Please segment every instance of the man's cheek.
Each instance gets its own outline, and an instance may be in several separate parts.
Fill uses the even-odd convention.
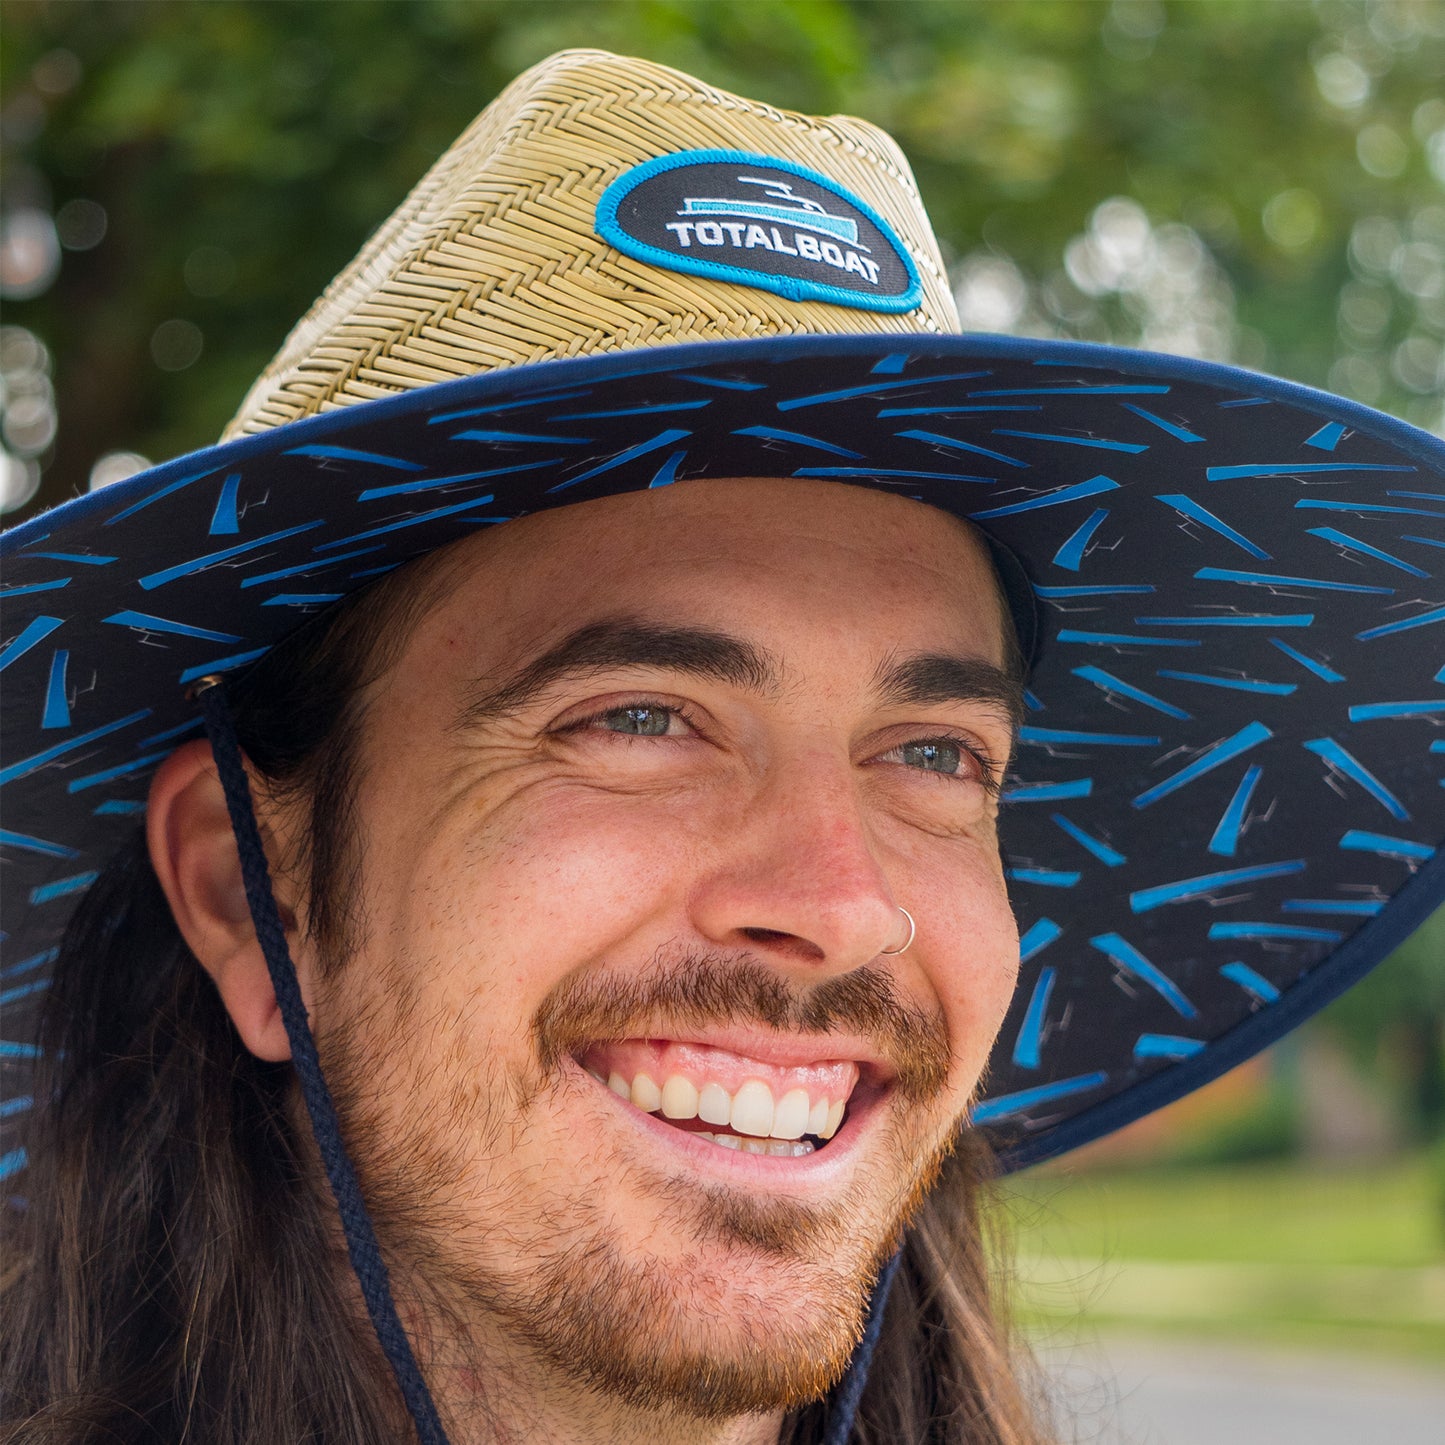
[[[957,1072],[964,1088],[972,1090],[984,1068],[1011,1003],[1019,975],[1018,930],[1000,884],[995,908],[969,910],[952,921],[935,974],[949,1028]]]
[[[583,796],[548,800],[546,806],[515,810],[502,826],[496,820],[487,828],[487,837],[466,849],[462,879],[436,879],[428,890],[440,899],[459,897],[471,902],[471,924],[484,940],[506,940],[517,956],[513,963],[527,973],[539,961],[535,952],[585,954],[626,937],[685,893],[685,879],[698,860],[691,826],[673,810],[634,799]]]

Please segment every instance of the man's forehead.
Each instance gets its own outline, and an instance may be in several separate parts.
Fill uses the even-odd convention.
[[[697,481],[534,513],[454,545],[439,580],[441,631],[453,647],[480,648],[499,672],[562,646],[580,631],[622,619],[654,627],[685,625],[733,634],[762,654],[770,649],[770,636],[809,624],[830,634],[831,646],[872,645],[871,666],[883,666],[883,652],[918,652],[927,641],[999,661],[1006,614],[987,549],[969,523],[908,498],[836,483],[752,478]]]
[[[982,545],[972,524],[921,500],[868,485],[806,478],[710,477],[693,479],[555,506],[489,530],[509,546],[542,554],[582,539],[596,545],[647,545],[652,538],[674,538],[677,532],[708,525],[736,538],[782,526],[795,535],[868,544],[882,536],[932,538],[936,546],[973,550]],[[706,543],[713,534],[698,530],[693,540]]]

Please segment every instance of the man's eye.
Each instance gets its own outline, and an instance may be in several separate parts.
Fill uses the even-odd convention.
[[[893,750],[893,756],[906,766],[949,775],[957,775],[965,766],[966,752],[961,745],[945,738],[920,740],[906,743]]]
[[[996,763],[978,749],[961,740],[945,737],[914,739],[883,753],[881,760],[900,764],[905,767],[949,778],[978,781],[991,793],[998,790],[999,769]]]
[[[606,730],[632,736],[664,736],[670,731],[674,716],[674,710],[656,705],[631,705],[610,710],[597,716],[594,720],[596,724]]]

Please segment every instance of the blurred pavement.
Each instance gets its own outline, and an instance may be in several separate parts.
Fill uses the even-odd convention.
[[[1445,1363],[1382,1361],[1345,1354],[1315,1354],[1264,1347],[1255,1349],[1179,1339],[1110,1336],[1086,1344],[1041,1346],[1038,1354],[1054,1385],[1060,1441],[1075,1445],[1321,1445],[1440,1445],[1445,1439]]]

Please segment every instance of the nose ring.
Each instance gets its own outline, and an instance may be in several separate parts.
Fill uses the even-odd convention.
[[[899,911],[907,921],[908,927],[907,937],[900,947],[881,949],[879,954],[888,955],[898,955],[906,952],[914,940],[916,932],[916,926],[912,915],[905,909],[899,906]]]

